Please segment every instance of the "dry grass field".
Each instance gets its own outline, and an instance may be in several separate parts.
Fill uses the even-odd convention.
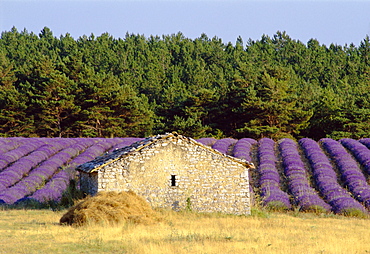
[[[188,212],[158,211],[162,218],[161,222],[147,225],[141,224],[125,223],[113,226],[101,225],[87,225],[80,227],[59,225],[59,220],[66,211],[34,210],[13,210],[1,209],[0,214],[0,253],[136,253],[141,254],[148,253],[219,253],[223,254],[230,253],[329,253],[337,254],[344,253],[370,253],[370,220],[366,218],[355,218],[332,215],[321,215],[305,213],[282,213],[254,210],[252,216],[237,216],[217,214],[199,214]]]

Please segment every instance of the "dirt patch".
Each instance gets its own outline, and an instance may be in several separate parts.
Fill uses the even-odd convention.
[[[102,192],[93,197],[88,197],[69,209],[67,213],[63,215],[60,220],[60,224],[65,224],[77,226],[80,226],[88,224],[95,224],[112,225],[128,221],[135,223],[151,224],[160,221],[161,219],[158,213],[154,211],[148,203],[141,197],[131,191],[126,192]]]

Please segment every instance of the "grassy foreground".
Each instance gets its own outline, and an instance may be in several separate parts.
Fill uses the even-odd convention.
[[[254,211],[253,216],[237,216],[214,214],[199,214],[187,212],[179,213],[168,211],[159,211],[164,219],[159,223],[149,225],[137,224],[123,224],[115,226],[86,226],[82,227],[60,226],[57,222],[66,211],[53,212],[49,210],[0,210],[0,253],[146,253],[234,253],[347,253],[370,253],[370,219],[354,218],[330,215],[320,215],[305,213],[278,213],[259,211]]]

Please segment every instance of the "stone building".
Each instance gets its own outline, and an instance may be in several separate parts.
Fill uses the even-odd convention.
[[[192,139],[173,133],[150,137],[126,147],[118,149],[111,153],[101,156],[90,162],[80,165],[77,169],[80,173],[80,189],[88,194],[93,195],[100,191],[126,191],[130,190],[144,197],[154,207],[171,208],[175,210],[188,209],[201,212],[220,212],[232,214],[250,214],[249,168],[254,167],[251,163],[221,153]]]

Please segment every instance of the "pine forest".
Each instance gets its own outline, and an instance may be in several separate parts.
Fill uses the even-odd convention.
[[[186,38],[181,32],[172,35],[150,36],[128,34],[123,38],[115,38],[108,34],[82,36],[76,39],[67,34],[56,37],[47,26],[37,35],[26,30],[19,31],[14,27],[9,31],[1,32],[0,44],[0,137],[43,137],[82,138],[144,137],[160,133],[176,131],[182,135],[198,138],[204,137],[241,139],[246,137],[255,139],[268,138],[275,140],[286,138],[296,140],[307,138],[318,141],[323,138],[339,139],[346,138],[358,139],[370,136],[370,37],[366,37],[357,45],[322,45],[314,38],[305,43],[291,38],[284,32],[279,31],[271,37],[264,35],[258,41],[237,38],[235,43],[225,43],[217,37],[211,38],[204,34],[195,39]]]

